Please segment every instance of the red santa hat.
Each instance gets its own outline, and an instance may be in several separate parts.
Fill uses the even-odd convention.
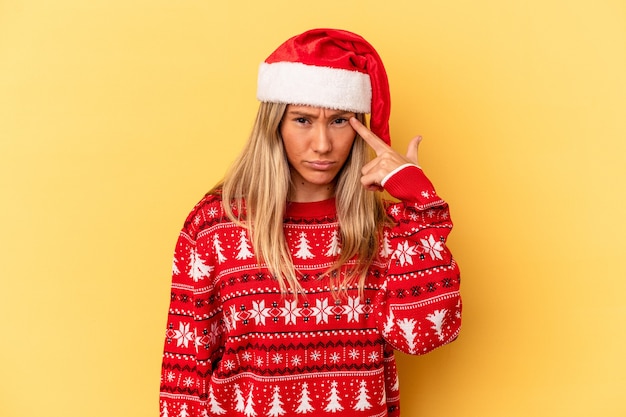
[[[376,50],[361,36],[347,31],[332,29],[313,29],[291,38],[278,47],[259,67],[257,97],[260,101],[315,106],[349,111],[359,113],[370,113],[370,129],[383,140],[390,144],[389,128],[390,98],[388,79],[383,64]]]

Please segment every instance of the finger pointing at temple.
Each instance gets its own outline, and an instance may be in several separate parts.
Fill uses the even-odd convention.
[[[379,190],[384,179],[391,173],[400,167],[407,164],[416,164],[417,156],[417,147],[420,140],[414,139],[409,146],[408,153],[415,156],[408,158],[398,153],[372,132],[355,118],[350,118],[351,125],[355,130],[374,151],[377,154],[375,158],[363,166],[361,173],[362,173],[361,182],[366,189],[371,190]]]
[[[351,125],[355,130],[375,152],[377,156],[382,153],[391,149],[391,147],[387,144],[364,125],[359,121],[355,118],[353,116],[350,120]]]

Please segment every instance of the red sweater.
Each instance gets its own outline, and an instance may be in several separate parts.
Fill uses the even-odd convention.
[[[162,369],[160,407],[162,417],[243,416],[399,416],[399,392],[394,349],[411,354],[424,354],[455,339],[460,329],[461,311],[459,270],[444,242],[452,227],[447,204],[437,196],[432,185],[419,168],[410,166],[394,174],[385,184],[386,190],[401,202],[388,204],[387,212],[396,225],[386,229],[380,245],[380,260],[370,267],[363,295],[360,299],[356,286],[348,290],[347,296],[336,300],[331,293],[325,272],[333,263],[341,249],[334,199],[311,203],[289,203],[284,221],[284,232],[306,297],[296,301],[282,295],[276,282],[263,267],[258,266],[246,231],[229,221],[222,211],[220,195],[208,195],[199,202],[187,218],[176,245],[171,296]]]

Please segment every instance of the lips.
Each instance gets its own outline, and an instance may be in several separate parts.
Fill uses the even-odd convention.
[[[333,161],[319,160],[315,160],[313,161],[307,161],[306,164],[311,168],[317,170],[323,170],[321,171],[332,169],[335,164]]]

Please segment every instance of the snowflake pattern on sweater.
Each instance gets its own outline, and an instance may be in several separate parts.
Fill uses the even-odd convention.
[[[363,297],[359,297],[356,285],[340,300],[333,297],[325,271],[332,266],[341,250],[334,199],[311,203],[289,203],[284,222],[284,232],[306,297],[297,301],[281,293],[277,283],[263,267],[258,265],[246,231],[224,216],[219,195],[207,195],[190,213],[179,236],[174,256],[172,286],[161,378],[160,415],[166,417],[242,416],[246,417],[310,415],[323,416],[399,416],[399,387],[393,350],[412,354],[424,354],[455,339],[460,329],[461,317],[460,280],[458,267],[445,244],[452,225],[447,204],[437,196],[432,185],[419,168],[412,166],[396,172],[385,184],[386,191],[401,201],[387,204],[387,212],[396,225],[386,229],[380,243],[379,260],[369,269]]]

